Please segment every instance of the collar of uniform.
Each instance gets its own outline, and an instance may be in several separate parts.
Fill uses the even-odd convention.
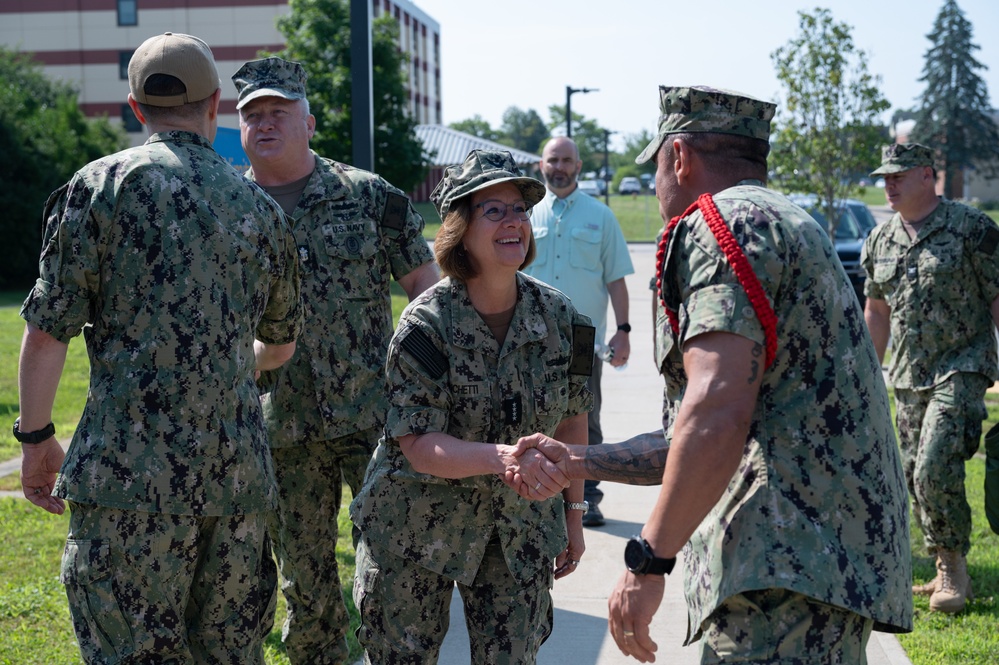
[[[212,143],[205,137],[194,132],[187,131],[173,130],[174,131],[158,132],[150,135],[146,142],[146,145],[159,142],[180,143],[192,143],[208,149],[214,150]]]
[[[548,334],[548,328],[543,316],[539,292],[533,282],[520,272],[516,275],[518,290],[518,298],[511,324],[502,348],[507,349],[514,349],[524,344],[542,339]],[[452,279],[450,292],[451,296],[450,308],[452,343],[458,348],[486,350],[485,340],[494,341],[492,333],[472,305],[465,284],[459,280]]]
[[[316,161],[316,165],[312,177],[303,191],[299,204],[301,208],[310,209],[322,200],[340,200],[348,197],[352,194],[352,189],[347,178],[337,172],[337,163],[332,160],[326,160],[310,149]]]
[[[913,246],[924,241],[928,237],[942,229],[951,225],[949,218],[950,211],[953,210],[953,206],[947,205],[947,201],[941,199],[936,208],[928,215],[914,238],[910,238],[905,228],[900,214],[896,213],[888,223],[895,225],[891,230],[891,239],[897,244],[904,246]]]

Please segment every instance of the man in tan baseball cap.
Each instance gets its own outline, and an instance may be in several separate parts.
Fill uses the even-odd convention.
[[[277,575],[266,544],[266,520],[275,500],[274,477],[253,371],[275,369],[293,355],[302,320],[296,243],[277,204],[236,172],[212,147],[220,94],[216,67],[209,46],[195,37],[170,33],[150,38],[137,49],[129,68],[129,104],[150,132],[147,142],[85,165],[47,201],[38,285],[27,297],[22,314],[27,323],[21,355],[20,414],[13,431],[23,446],[22,487],[28,502],[60,515],[69,501],[71,527],[60,574],[84,663],[134,662],[233,663],[263,665],[262,642],[273,620],[262,611]],[[65,455],[55,435],[51,412],[68,345],[86,327],[92,385],[84,413]],[[99,601],[100,631],[94,621],[94,585],[112,584],[115,590]]]
[[[152,135],[155,127],[166,126],[183,127],[213,141],[217,130],[218,108],[221,95],[219,73],[212,53],[205,41],[190,35],[168,32],[148,39],[137,48],[129,62],[128,73],[130,91],[128,102],[136,116]]]

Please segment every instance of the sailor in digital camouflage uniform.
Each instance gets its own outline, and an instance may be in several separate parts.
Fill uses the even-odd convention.
[[[828,237],[808,214],[765,186],[769,129],[775,105],[737,93],[702,87],[662,87],[659,132],[637,161],[657,160],[656,188],[664,220],[671,220],[659,256],[659,294],[656,361],[667,383],[663,417],[666,437],[654,446],[668,449],[659,499],[639,538],[629,543],[626,572],[610,600],[610,630],[621,650],[644,661],[654,654],[648,625],[663,596],[662,571],[683,547],[689,624],[687,643],[701,639],[701,663],[863,663],[871,629],[901,633],[912,628],[911,567],[904,479],[890,419],[887,393],[860,307]],[[601,456],[599,467],[567,468],[568,476],[618,480],[628,471],[634,482],[648,482],[644,468],[620,453],[632,443],[574,451],[578,461]],[[554,457],[540,436],[528,441]],[[659,569],[660,575],[642,573],[645,564]]]
[[[894,387],[897,423],[907,483],[928,551],[937,558],[937,576],[928,583],[913,588],[916,593],[931,594],[930,609],[948,612],[961,611],[972,592],[965,559],[970,548],[971,512],[965,496],[965,462],[979,449],[982,421],[986,418],[985,391],[999,376],[994,326],[999,325],[999,227],[983,213],[960,203],[941,200],[936,194],[932,150],[918,144],[897,144],[884,147],[882,165],[871,174],[884,177],[886,198],[895,213],[890,220],[874,229],[863,247],[862,262],[867,272],[865,316],[880,359],[884,357],[890,334],[893,345],[888,375]]]
[[[151,133],[147,143],[89,163],[47,201],[39,277],[20,312],[27,323],[21,357],[21,414],[14,430],[27,439],[44,427],[43,442],[25,443],[21,482],[28,499],[54,513],[63,512],[62,498],[71,504],[70,528],[61,571],[82,656],[87,663],[264,663],[259,630],[276,575],[266,542],[266,514],[275,504],[274,480],[253,370],[274,367],[290,358],[302,320],[294,242],[280,209],[259,188],[245,181],[213,148],[221,89],[212,53],[204,42],[191,36],[169,33],[148,39],[134,52],[129,65],[129,105]],[[47,424],[69,342],[83,331],[91,365],[88,400],[57,479],[62,452]]]
[[[472,663],[532,663],[552,628],[553,612],[550,591],[554,580],[574,571],[583,554],[582,481],[569,486],[532,484],[535,490],[562,493],[545,501],[523,500],[497,476],[521,463],[510,456],[511,444],[524,434],[539,430],[585,444],[591,396],[585,386],[592,365],[593,329],[588,318],[578,313],[564,294],[519,272],[535,254],[528,210],[546,194],[541,182],[521,175],[508,151],[472,151],[462,165],[451,166],[431,197],[444,221],[434,249],[445,278],[406,308],[390,344],[386,370],[390,405],[386,427],[359,496],[353,501],[350,514],[363,533],[358,549],[354,597],[362,622],[358,635],[369,663],[435,663],[448,625],[448,609],[455,582],[462,596],[470,634]]]
[[[385,420],[383,367],[392,325],[390,282],[394,277],[412,299],[439,279],[432,253],[422,236],[423,222],[402,192],[375,174],[320,157],[308,147],[316,126],[306,99],[306,74],[301,64],[273,57],[245,63],[233,77],[238,95],[242,141],[252,167],[246,176],[264,188],[283,208],[291,220],[301,266],[305,324],[294,358],[278,370],[261,375],[259,385],[279,489],[279,505],[271,532],[289,610],[282,637],[292,664],[343,663],[348,656],[345,635],[350,623],[341,593],[335,550],[343,481],[355,496]]]

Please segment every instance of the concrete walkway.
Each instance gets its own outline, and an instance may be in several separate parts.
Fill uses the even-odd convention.
[[[626,540],[640,531],[658,494],[658,487],[638,487],[607,483],[601,485],[606,495],[600,507],[608,521],[604,527],[586,529],[587,550],[577,572],[554,583],[555,623],[553,634],[539,652],[540,665],[614,665],[638,662],[621,654],[607,630],[607,600],[624,569],[623,551]],[[652,335],[650,278],[655,268],[655,246],[648,244],[628,246],[637,272],[628,278],[632,351],[628,366],[621,372],[605,367],[602,382],[603,400],[602,423],[606,442],[618,441],[659,427],[663,385],[652,360]],[[652,634],[659,646],[657,662],[673,665],[695,665],[698,661],[698,646],[682,647],[688,626],[679,564],[676,572],[668,577],[664,601],[652,624]],[[468,641],[460,600],[455,593],[451,607],[451,626],[439,661],[441,665],[469,665]],[[912,665],[893,634],[873,633],[867,651],[869,665]]]

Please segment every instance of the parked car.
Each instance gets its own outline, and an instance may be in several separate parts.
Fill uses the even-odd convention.
[[[598,198],[601,194],[600,181],[589,179],[578,181],[578,189],[582,192]]]
[[[877,225],[877,221],[867,205],[862,201],[854,199],[843,199],[843,201],[854,215],[858,222],[865,228],[868,234]]]
[[[839,216],[833,241],[837,255],[853,287],[861,305],[865,303],[864,288],[866,273],[860,262],[860,254],[865,240],[873,226],[869,226],[866,220],[862,222],[858,215],[863,214],[855,204],[860,203],[870,216],[869,209],[861,202],[848,199],[837,201],[837,208]],[[828,231],[829,227],[826,217],[819,204],[814,198],[810,201],[804,200],[799,196],[792,195],[788,197],[807,211],[820,226]]]
[[[618,186],[618,190],[619,194],[640,194],[642,190],[641,181],[636,177],[627,176],[621,179],[621,180]]]

